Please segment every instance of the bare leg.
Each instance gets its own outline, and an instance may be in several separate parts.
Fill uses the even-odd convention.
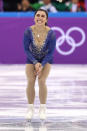
[[[30,104],[34,104],[35,94],[35,87],[34,89],[36,77],[34,73],[34,65],[32,64],[26,64],[26,74],[28,83],[27,84],[26,95],[27,93],[28,103]]]
[[[46,104],[47,95],[47,91],[46,80],[49,74],[51,68],[51,64],[47,63],[42,70],[40,77],[39,79],[38,77],[39,90],[39,94],[40,104]]]

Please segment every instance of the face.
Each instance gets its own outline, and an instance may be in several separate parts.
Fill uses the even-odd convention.
[[[79,1],[80,0],[72,0],[72,3],[77,4]]]
[[[47,17],[45,12],[43,11],[38,11],[35,16],[34,20],[36,25],[45,25],[45,24],[47,21]]]
[[[44,4],[46,5],[52,2],[50,1],[52,0],[43,0]]]
[[[29,6],[29,4],[30,4],[28,0],[22,0],[22,6],[26,6],[25,7]]]

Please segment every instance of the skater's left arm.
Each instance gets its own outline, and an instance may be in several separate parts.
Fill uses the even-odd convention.
[[[53,56],[53,55],[55,49],[56,43],[56,36],[53,30],[50,37],[49,35],[50,38],[49,43],[48,49],[49,47],[47,55],[45,56],[41,64],[42,64],[43,68],[44,66]]]

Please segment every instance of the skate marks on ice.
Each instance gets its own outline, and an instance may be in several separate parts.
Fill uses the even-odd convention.
[[[7,123],[5,119],[1,125],[0,123],[0,131],[87,131],[87,121],[73,121],[75,122],[69,121],[70,122],[66,121],[58,121],[48,120],[43,124],[41,124],[41,122],[37,120],[33,119],[31,123],[24,121],[26,120],[21,119],[17,120],[19,119],[15,120],[14,119],[12,120],[8,120]],[[0,122],[1,124],[1,119]]]
[[[0,65],[0,131],[23,131],[28,130],[30,131],[30,129],[36,131],[42,130],[55,131],[86,131],[87,129],[87,65],[83,66],[81,65],[77,66],[69,65],[53,65],[49,76],[47,80],[48,91],[47,106],[47,119],[45,123],[42,126],[38,116],[39,103],[38,92],[38,84],[36,81],[35,88],[36,90],[35,107],[36,110],[35,117],[32,121],[32,125],[29,125],[24,118],[25,114],[27,110],[27,104],[26,93],[25,95],[27,83],[25,74],[24,69],[25,71],[25,65]]]

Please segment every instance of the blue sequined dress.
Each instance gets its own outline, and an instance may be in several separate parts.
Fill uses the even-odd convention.
[[[24,49],[27,56],[27,60],[26,63],[29,64],[37,64],[35,63],[40,62],[42,65],[43,66],[47,63],[48,63],[52,64],[53,62],[53,54],[55,49],[56,43],[56,37],[54,31],[51,29],[49,30],[46,38],[42,46],[40,47],[42,48],[38,48],[38,47],[35,43],[34,37],[33,34],[31,27],[29,27],[25,30],[24,34],[24,38],[23,41],[24,45]]]

